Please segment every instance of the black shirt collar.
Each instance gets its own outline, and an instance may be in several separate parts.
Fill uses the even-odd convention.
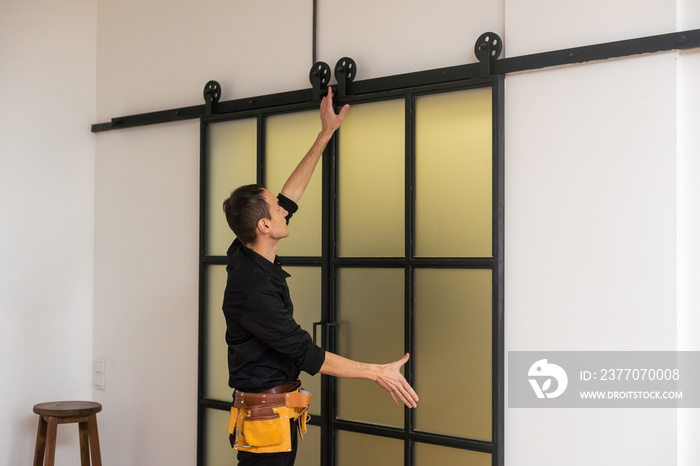
[[[253,250],[240,243],[240,250],[244,255],[276,279],[283,282],[286,278],[292,276],[281,268],[281,262],[277,256],[275,256],[274,264]]]

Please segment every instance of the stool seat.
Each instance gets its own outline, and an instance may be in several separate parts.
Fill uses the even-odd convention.
[[[88,401],[59,401],[41,403],[34,405],[33,412],[39,415],[39,421],[34,462],[34,466],[53,466],[55,458],[56,437],[58,424],[79,423],[79,431],[81,462],[81,466],[90,466],[90,456],[93,466],[101,466],[101,460],[96,415],[103,408],[100,403]]]
[[[102,410],[102,406],[100,403],[88,401],[61,401],[57,402],[47,402],[34,405],[33,409],[34,413],[44,416],[60,417],[76,417],[87,416],[98,413]]]

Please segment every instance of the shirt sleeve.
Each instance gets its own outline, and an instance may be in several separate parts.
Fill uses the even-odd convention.
[[[292,359],[297,368],[313,375],[319,371],[325,359],[325,351],[313,343],[310,335],[297,324],[293,317],[285,308],[273,291],[257,290],[249,295],[246,305],[247,311],[243,313],[241,324],[259,340],[268,347]]]
[[[280,193],[277,197],[279,202],[279,205],[283,208],[288,212],[288,216],[286,218],[288,224],[292,216],[298,209],[298,204],[293,201]]]

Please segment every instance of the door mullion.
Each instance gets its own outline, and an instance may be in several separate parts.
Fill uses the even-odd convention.
[[[323,217],[322,226],[323,232],[322,236],[323,274],[322,292],[323,296],[322,311],[322,321],[326,323],[335,323],[337,318],[335,310],[336,304],[337,275],[336,270],[337,240],[337,162],[338,132],[332,138],[324,152],[323,191],[322,207]],[[333,377],[322,375],[322,405],[321,466],[331,466],[335,464],[335,437],[333,424],[336,410],[336,401],[335,396],[336,382]],[[330,331],[323,332],[323,348],[328,351],[334,352],[336,343]],[[325,326],[329,329],[333,327]]]
[[[405,251],[406,260],[405,277],[405,315],[404,319],[405,331],[405,351],[409,352],[411,356],[405,368],[405,373],[407,380],[411,386],[415,386],[414,381],[415,354],[414,335],[414,269],[411,265],[411,261],[414,257],[415,251],[415,132],[415,98],[411,93],[407,93],[405,100],[405,223],[406,246]],[[405,412],[404,421],[405,438],[404,442],[404,466],[410,466],[414,463],[413,454],[413,442],[410,438],[410,434],[413,430],[414,422],[414,411],[404,407]]]

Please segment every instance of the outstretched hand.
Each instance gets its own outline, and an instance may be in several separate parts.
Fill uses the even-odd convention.
[[[333,103],[333,92],[331,87],[328,87],[328,94],[321,100],[320,112],[322,127],[322,132],[327,132],[329,135],[336,131],[340,126],[345,115],[350,107],[347,103],[340,111],[339,114],[336,114]]]
[[[379,372],[375,381],[383,388],[388,391],[395,403],[399,405],[399,398],[408,408],[415,408],[419,399],[415,392],[400,372],[400,369],[408,360],[410,356],[407,352],[400,360],[387,364],[379,365]]]

